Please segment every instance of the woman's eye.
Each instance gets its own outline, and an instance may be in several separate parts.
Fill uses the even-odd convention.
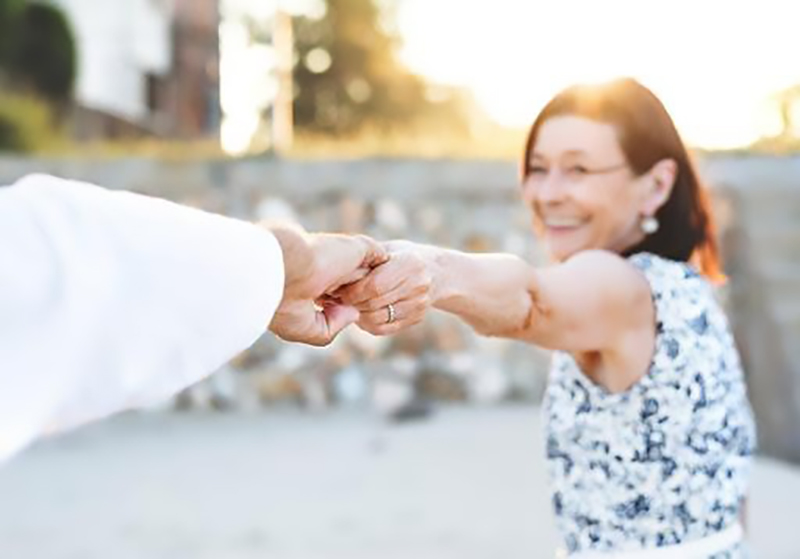
[[[585,166],[579,165],[573,165],[568,168],[568,173],[572,175],[583,175],[588,174],[588,170]]]
[[[547,173],[547,169],[545,167],[538,165],[532,165],[529,169],[529,174],[536,175],[543,175]]]

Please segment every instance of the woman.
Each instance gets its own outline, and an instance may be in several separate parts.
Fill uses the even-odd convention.
[[[569,87],[548,103],[530,129],[522,165],[522,196],[554,265],[538,269],[511,255],[474,255],[404,242],[390,244],[393,259],[361,282],[343,290],[339,295],[362,312],[359,326],[375,334],[390,334],[420,321],[429,306],[456,314],[482,334],[517,339],[555,350],[545,401],[548,459],[556,521],[564,541],[562,555],[571,557],[740,558],[746,554],[740,521],[755,441],[755,430],[739,360],[725,316],[715,300],[712,286],[721,276],[710,208],[686,149],[663,105],[647,88],[627,78],[602,85]]]

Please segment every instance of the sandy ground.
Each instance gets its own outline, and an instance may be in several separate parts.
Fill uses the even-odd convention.
[[[411,558],[415,559],[550,558],[556,542],[547,494],[538,408],[518,406],[487,409],[451,408],[440,410],[428,421],[392,426],[365,412],[339,411],[317,416],[286,410],[254,415],[175,415],[162,413],[124,416],[39,445],[0,469],[0,559],[186,559],[318,559]],[[755,559],[800,559],[800,525],[795,516],[800,497],[800,469],[760,459],[755,476],[751,504],[751,538]]]

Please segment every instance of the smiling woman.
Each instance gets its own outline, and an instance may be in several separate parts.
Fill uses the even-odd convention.
[[[512,254],[472,254],[409,243],[390,244],[391,260],[340,295],[361,312],[360,326],[375,334],[391,334],[419,321],[429,307],[455,314],[484,335],[514,339],[555,350],[544,403],[553,506],[566,557],[577,559],[662,559],[680,557],[699,559],[743,559],[747,554],[740,523],[755,443],[755,428],[738,355],[726,317],[714,296],[712,282],[719,273],[710,211],[687,151],[662,103],[640,83],[628,78],[598,85],[570,87],[552,98],[531,127],[522,164],[523,197],[554,264],[536,269]]]
[[[601,248],[625,254],[649,252],[678,261],[693,260],[711,280],[722,280],[710,205],[688,153],[667,111],[657,97],[633,80],[623,79],[600,85],[570,87],[553,98],[540,113],[529,132],[523,163],[524,194],[552,256],[561,261],[583,248]]]

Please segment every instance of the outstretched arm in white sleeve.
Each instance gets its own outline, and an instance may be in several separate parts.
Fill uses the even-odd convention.
[[[43,434],[67,429],[124,409],[150,404],[168,397],[208,375],[251,344],[269,328],[285,339],[323,345],[359,316],[347,307],[316,309],[311,301],[329,288],[364,275],[359,270],[380,263],[386,257],[368,239],[298,233],[280,228],[275,230],[177,205],[166,201],[43,175],[32,175],[9,187],[0,188],[0,462]],[[335,255],[333,266],[320,255]]]

